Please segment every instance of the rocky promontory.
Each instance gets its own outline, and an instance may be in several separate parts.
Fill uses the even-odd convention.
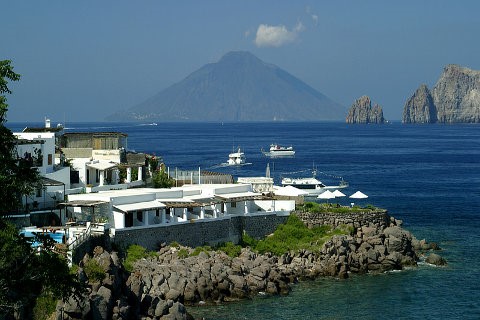
[[[361,123],[362,124],[374,123],[375,124],[381,124],[385,122],[383,115],[382,107],[376,104],[372,107],[370,98],[367,96],[362,96],[354,102],[354,104],[350,108],[348,114],[346,118],[346,123],[353,124]]]
[[[480,122],[480,71],[478,71],[456,65],[447,65],[436,84],[431,91],[423,84],[417,89],[413,96],[408,99],[404,107],[402,123],[476,123]]]
[[[383,210],[366,210],[365,212],[343,213],[322,213],[300,212],[294,213],[310,228],[327,225],[350,230],[349,234],[336,235],[318,245],[318,249],[290,251],[278,256],[268,253],[260,254],[247,247],[242,249],[237,256],[229,256],[225,252],[212,250],[196,252],[194,248],[163,244],[155,255],[137,260],[131,273],[125,271],[116,253],[109,253],[97,246],[92,256],[86,255],[79,265],[78,275],[90,286],[82,301],[71,300],[65,303],[60,302],[57,307],[57,318],[68,319],[190,319],[186,305],[225,302],[248,298],[259,294],[280,295],[288,294],[293,284],[302,279],[313,279],[320,276],[347,278],[351,274],[377,273],[415,266],[420,255],[427,251],[438,249],[435,244],[417,240],[411,233],[401,227],[402,222],[390,216]],[[446,261],[432,252],[429,263],[443,265]],[[105,272],[92,278],[92,265],[98,265]]]

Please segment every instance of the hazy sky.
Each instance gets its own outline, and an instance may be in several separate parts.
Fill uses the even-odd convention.
[[[14,92],[7,97],[10,106],[8,121],[41,121],[48,116],[53,122],[100,121],[113,112],[131,107],[184,78],[205,64],[218,61],[221,56],[232,50],[250,51],[264,61],[279,66],[347,108],[360,96],[368,95],[383,107],[385,118],[392,120],[400,119],[405,101],[422,82],[433,87],[446,64],[456,64],[480,70],[480,1],[424,1],[420,0],[410,1],[302,1],[224,1],[68,1],[60,0],[10,1],[0,0],[2,10],[1,17],[0,60],[12,59],[16,71],[22,75],[21,81],[11,86]]]

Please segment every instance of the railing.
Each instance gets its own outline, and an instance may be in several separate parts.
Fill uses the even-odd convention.
[[[68,244],[68,251],[72,251],[78,247],[91,237],[92,229],[91,224],[87,224],[87,226],[85,230],[77,234],[74,241]]]

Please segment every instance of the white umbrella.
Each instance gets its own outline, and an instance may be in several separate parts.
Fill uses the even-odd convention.
[[[333,195],[336,197],[345,197],[346,195],[341,192],[342,191],[336,190],[333,192]]]
[[[349,197],[349,198],[356,199],[365,199],[369,197],[365,194],[359,191],[356,192]]]
[[[300,196],[308,195],[308,192],[302,190],[294,187],[292,186],[288,186],[284,187],[274,186],[274,192],[276,195],[291,196],[295,197]]]
[[[335,196],[331,191],[327,190],[325,191],[318,196],[317,198],[322,199],[326,199],[326,200],[335,198]]]

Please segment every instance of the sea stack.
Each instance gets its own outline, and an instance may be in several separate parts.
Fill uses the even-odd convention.
[[[403,118],[403,123],[480,123],[480,71],[478,71],[456,65],[447,65],[436,84],[430,92],[425,85],[421,85],[417,90],[412,97],[408,99],[404,107]]]
[[[425,84],[422,84],[416,91],[413,96],[409,98],[405,105],[403,113],[403,123],[435,123],[437,120],[437,111],[435,105],[434,105],[432,96],[428,88]]]
[[[353,124],[361,123],[365,124],[372,123],[377,124],[381,124],[385,122],[383,115],[382,107],[376,104],[372,107],[370,98],[367,96],[363,96],[356,100],[349,110],[348,114],[346,118],[346,123]]]

